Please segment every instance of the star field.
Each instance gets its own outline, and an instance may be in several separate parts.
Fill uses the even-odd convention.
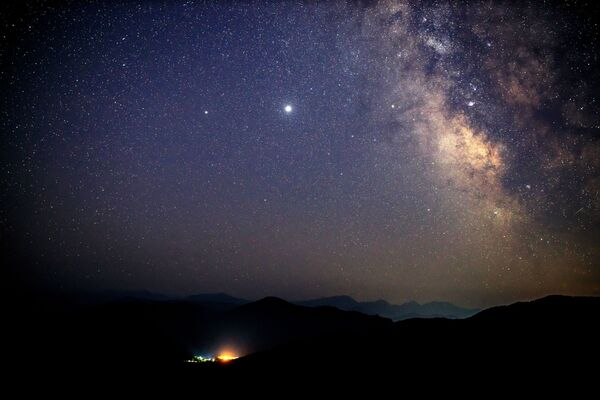
[[[170,293],[225,292],[246,298],[273,295],[294,299],[347,293],[360,299],[445,300],[476,307],[550,294],[600,294],[600,116],[597,7],[581,2],[355,2],[186,2],[35,3],[2,7],[0,49],[1,200],[1,228],[7,262],[27,283],[38,287],[92,290],[110,288],[144,289]]]

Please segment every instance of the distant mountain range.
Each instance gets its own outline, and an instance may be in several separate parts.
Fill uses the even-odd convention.
[[[479,309],[472,309],[462,308],[447,302],[432,302],[421,304],[413,301],[405,303],[399,305],[391,304],[384,300],[380,300],[368,302],[359,302],[349,296],[335,296],[303,301],[296,301],[295,304],[312,307],[319,306],[330,306],[349,311],[356,311],[370,315],[377,315],[391,319],[395,321],[413,318],[442,318],[457,319],[470,317],[480,311]]]
[[[360,302],[349,296],[342,295],[298,301],[292,301],[293,304],[310,307],[320,307],[325,306],[334,307],[346,311],[355,311],[369,315],[376,315],[398,321],[413,318],[439,318],[458,319],[467,318],[477,313],[479,309],[462,308],[451,303],[438,301],[421,304],[414,301],[407,302],[399,305],[392,304],[384,300],[379,300],[367,302]],[[181,298],[143,291],[134,291],[130,292],[102,292],[106,295],[110,294],[114,299],[132,299],[162,301],[170,300],[185,301],[212,306],[214,308],[226,309],[253,302],[249,300],[231,296],[225,293],[206,293],[193,295]]]
[[[422,304],[412,301],[398,305],[390,303],[384,300],[380,300],[367,302],[360,302],[349,296],[333,296],[300,301],[292,301],[293,304],[310,307],[320,307],[325,306],[334,307],[346,311],[355,311],[369,315],[376,315],[397,321],[412,318],[441,318],[456,319],[467,318],[475,314],[481,310],[477,309],[471,309],[459,307],[449,302],[439,302],[439,301]],[[212,293],[193,295],[185,298],[185,300],[194,302],[219,304],[224,306],[241,305],[252,302],[249,300],[234,297],[224,293]]]

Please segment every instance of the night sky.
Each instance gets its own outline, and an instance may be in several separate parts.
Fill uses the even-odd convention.
[[[486,306],[550,294],[600,295],[600,83],[598,7],[579,2],[301,2],[41,2],[2,7],[0,22],[1,237],[6,264],[32,287],[59,290],[143,289],[166,293],[223,292],[252,299],[272,294],[291,300],[347,293],[363,301],[381,298],[394,302],[445,300],[468,306]]]

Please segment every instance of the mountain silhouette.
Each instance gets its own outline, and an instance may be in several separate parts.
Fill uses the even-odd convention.
[[[302,301],[296,301],[295,304],[311,307],[326,306],[330,306],[338,308],[343,310],[352,311],[356,310],[360,305],[356,300],[349,296],[341,295],[343,296],[334,296]]]
[[[549,374],[563,365],[569,365],[572,371],[584,374],[582,360],[597,360],[599,331],[597,321],[600,309],[600,298],[550,296],[537,300],[490,308],[466,319],[416,318],[394,322],[390,319],[325,305],[303,306],[272,297],[239,305],[215,306],[215,300],[230,300],[220,295],[164,300],[137,299],[129,297],[104,303],[86,303],[76,307],[63,305],[74,300],[72,296],[43,303],[44,307],[33,305],[21,313],[21,318],[7,325],[14,330],[5,359],[16,365],[33,363],[46,371],[75,368],[92,371],[121,369],[132,371],[174,369],[193,380],[200,376],[228,377],[234,379],[250,376],[276,376],[283,373],[289,380],[309,373],[325,377],[335,373],[347,376],[396,373],[407,377],[426,372],[431,379],[451,376],[458,382],[465,378],[459,375],[504,374],[507,370],[514,376],[525,376],[531,369]],[[216,356],[225,349],[240,357],[225,366],[183,363],[195,355]],[[338,304],[350,304],[349,299],[340,298]]]
[[[581,360],[594,360],[598,355],[598,339],[600,332],[597,322],[597,316],[600,309],[600,298],[551,296],[537,300],[492,308],[465,319],[452,319],[436,318],[403,320],[395,323],[388,329],[374,330],[364,337],[350,333],[284,346],[268,351],[255,353],[236,361],[234,366],[242,372],[250,369],[254,371],[269,371],[273,369],[310,370],[322,373],[332,370],[344,373],[353,373],[357,370],[382,373],[392,370],[410,373],[429,370],[433,377],[440,371],[446,378],[460,371],[476,375],[493,374],[509,371],[513,374],[526,374],[533,370],[553,374],[563,365],[567,365],[583,374],[587,373]],[[321,359],[327,354],[327,362],[314,362]]]
[[[384,300],[379,300],[368,302],[359,302],[349,296],[333,296],[295,302],[296,304],[310,307],[319,306],[331,306],[348,311],[357,311],[365,314],[382,316],[396,321],[411,318],[449,318],[454,319],[470,317],[480,311],[479,309],[470,309],[459,307],[451,303],[438,301],[422,304],[412,301],[398,305],[392,304]]]
[[[246,354],[275,347],[275,346],[299,340],[313,339],[322,336],[337,334],[344,332],[362,333],[393,326],[391,320],[376,316],[371,316],[356,312],[344,311],[334,307],[325,306],[312,308],[296,305],[275,297],[268,297],[258,301],[240,306],[228,312],[224,313],[216,323],[219,338],[226,341],[243,350]]]
[[[183,299],[184,301],[196,303],[201,304],[208,306],[217,307],[223,309],[228,309],[244,304],[251,302],[245,299],[234,297],[224,293],[208,293],[206,294],[198,294],[189,296]]]

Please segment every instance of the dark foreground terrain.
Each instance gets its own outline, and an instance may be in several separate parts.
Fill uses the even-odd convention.
[[[474,379],[523,379],[535,373],[546,377],[575,378],[581,383],[591,382],[597,374],[600,298],[551,296],[537,300],[487,309],[465,319],[411,319],[395,322],[389,319],[331,307],[310,307],[297,305],[272,297],[249,303],[223,298],[203,298],[180,300],[149,296],[85,300],[80,297],[46,296],[12,308],[7,317],[4,363],[16,375],[83,374],[89,377],[109,373],[140,373],[146,371],[198,383],[211,383],[215,378],[234,379],[247,378],[264,379],[282,376],[290,380],[328,377],[392,378],[402,386],[413,380],[436,382],[440,379],[459,385]],[[216,354],[226,348],[241,357],[227,363],[185,363],[195,355]]]

